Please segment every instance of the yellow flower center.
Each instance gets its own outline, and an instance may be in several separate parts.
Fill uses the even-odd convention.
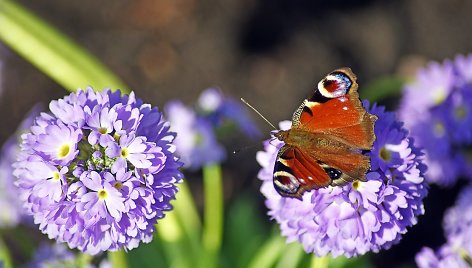
[[[356,180],[352,182],[352,187],[356,190],[358,190],[360,186],[361,182],[357,180]]]
[[[464,119],[466,116],[466,112],[467,114],[466,108],[462,106],[455,108],[455,114],[456,118],[460,119]]]
[[[53,173],[52,179],[56,181],[58,181],[60,178],[60,173],[56,171],[54,172]]]
[[[201,145],[203,142],[203,136],[200,134],[196,134],[194,137],[194,141],[195,145]]]
[[[389,150],[384,147],[382,149],[381,147],[380,154],[379,152],[381,159],[383,159],[385,161],[389,161],[391,158],[391,154]]]
[[[98,129],[98,132],[101,134],[106,134],[107,133],[107,129],[103,127],[102,127]]]
[[[108,194],[106,190],[104,189],[102,189],[98,191],[97,194],[100,200],[103,200],[107,198]]]
[[[443,124],[440,122],[436,122],[434,126],[434,132],[436,135],[436,136],[440,137],[444,136],[445,132],[445,128]]]
[[[127,148],[123,148],[121,151],[121,155],[123,158],[127,158],[129,156],[129,152]]]
[[[70,152],[70,144],[64,144],[60,146],[57,154],[59,159],[65,158]]]
[[[119,190],[123,187],[123,184],[120,182],[116,182],[113,186],[115,186],[113,187]]]
[[[437,88],[436,96],[434,96],[434,101],[436,105],[438,105],[442,103],[446,98],[448,96],[443,92],[445,91],[439,88],[438,90]]]

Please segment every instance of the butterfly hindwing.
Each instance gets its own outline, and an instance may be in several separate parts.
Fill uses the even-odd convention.
[[[321,165],[315,160],[298,148],[286,145],[285,144],[279,151],[274,168],[274,187],[281,195],[295,197],[301,199],[301,193],[307,190],[315,188],[319,188],[327,186],[331,183],[331,179]]]

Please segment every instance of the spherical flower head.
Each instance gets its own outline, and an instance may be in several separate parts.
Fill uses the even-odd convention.
[[[469,186],[462,190],[455,205],[447,210],[444,217],[443,224],[445,234],[447,241],[444,245],[442,245],[436,253],[432,248],[424,247],[416,256],[416,262],[420,268],[433,267],[470,267],[472,260],[472,242],[470,239],[472,236],[472,186]]]
[[[185,168],[197,169],[206,164],[217,163],[225,160],[226,154],[222,145],[218,143],[212,125],[206,120],[197,116],[196,112],[179,101],[171,101],[165,106],[166,116],[171,123],[173,132],[174,131],[180,134],[175,138],[175,143],[177,147],[177,153],[185,164]]]
[[[164,216],[164,212],[173,209],[169,203],[174,198],[177,191],[176,183],[181,182],[182,176],[179,169],[182,165],[174,155],[175,147],[172,142],[176,134],[169,131],[169,123],[164,120],[158,109],[135,98],[134,93],[122,96],[120,92],[105,91],[95,93],[91,87],[50,103],[50,113],[42,113],[35,121],[29,132],[22,135],[21,151],[15,164],[14,174],[17,178],[16,184],[20,190],[20,198],[42,232],[59,242],[67,242],[69,246],[90,254],[96,254],[101,251],[136,248],[140,242],[151,242],[155,222]]]
[[[447,60],[442,63],[433,62],[423,69],[419,70],[415,81],[405,86],[404,93],[399,111],[400,118],[411,132],[419,146],[423,147],[426,153],[425,162],[428,166],[427,180],[431,183],[436,183],[443,186],[453,185],[459,176],[464,175],[471,177],[472,165],[468,161],[463,151],[455,149],[471,145],[472,139],[472,54],[466,57],[460,55],[452,61]]]
[[[427,189],[423,176],[426,167],[421,162],[421,153],[413,144],[413,140],[407,136],[407,132],[391,113],[385,112],[383,107],[374,106],[368,112],[378,116],[375,126],[376,139],[371,152],[365,152],[371,159],[371,169],[366,175],[366,181],[357,180],[344,186],[322,188],[304,193],[301,200],[279,196],[273,185],[273,170],[277,153],[283,142],[274,139],[265,141],[265,151],[258,152],[257,159],[262,168],[257,176],[262,180],[261,191],[266,198],[266,205],[269,209],[269,215],[276,220],[288,242],[297,241],[302,244],[306,252],[312,252],[319,256],[330,254],[334,257],[341,255],[348,257],[364,254],[369,251],[377,252],[381,249],[386,249],[399,242],[403,234],[407,232],[407,228],[415,224],[418,216],[424,213],[423,200],[427,193]],[[280,124],[281,129],[287,129],[291,126],[288,121]],[[365,108],[370,105],[364,103]]]

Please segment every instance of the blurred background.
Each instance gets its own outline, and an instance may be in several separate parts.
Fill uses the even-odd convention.
[[[170,99],[179,99],[189,105],[194,103],[201,91],[209,87],[220,87],[224,93],[237,99],[244,97],[273,123],[291,118],[293,112],[325,74],[338,67],[350,66],[357,75],[361,94],[364,87],[382,77],[396,75],[406,78],[414,75],[416,69],[431,60],[440,60],[472,51],[472,39],[467,33],[472,25],[472,1],[460,0],[439,1],[404,0],[390,1],[358,0],[347,1],[333,0],[223,0],[145,0],[59,1],[45,0],[27,1],[17,1],[49,22],[97,57],[106,65],[146,102],[162,107]],[[30,108],[38,102],[47,103],[66,94],[64,89],[0,43],[0,54],[3,72],[0,90],[0,110],[2,126],[0,130],[0,145],[8,138]],[[225,141],[229,152],[248,146],[252,147],[230,156],[223,166],[225,183],[225,200],[230,206],[237,196],[255,200],[256,214],[268,229],[272,226],[266,216],[262,197],[258,190],[260,183],[256,178],[259,167],[255,160],[255,152],[261,149],[259,141],[243,140],[236,136]],[[390,259],[394,268],[398,263],[413,263],[413,257],[422,245],[436,247],[444,242],[440,235],[432,238],[431,231],[441,235],[440,221],[443,209],[454,203],[455,190],[440,193],[443,203],[433,201],[437,191],[434,186],[425,205],[436,213],[427,213],[398,246],[374,256],[385,267]],[[201,200],[200,172],[186,174],[196,200]],[[265,138],[269,137],[270,126],[254,116]],[[392,111],[396,106],[395,98],[381,101]],[[77,85],[83,89],[89,85]],[[438,217],[434,223],[428,220]]]

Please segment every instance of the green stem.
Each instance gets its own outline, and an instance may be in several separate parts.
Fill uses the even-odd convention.
[[[0,41],[2,41],[12,49],[69,91],[74,91],[79,87],[84,88],[89,85],[99,89],[110,87],[113,89],[118,88],[129,91],[125,84],[95,58],[67,37],[17,3],[9,0],[0,0],[0,24],[2,29],[0,32]]]
[[[205,258],[207,262],[205,267],[218,267],[218,257],[222,242],[223,226],[223,184],[221,171],[221,167],[217,164],[207,165],[203,167],[204,204],[204,227],[202,237],[203,246],[207,255]]]
[[[313,268],[328,268],[329,264],[329,262],[330,258],[326,256],[320,257],[315,256],[317,255],[313,255],[311,261],[310,267]]]
[[[0,260],[2,261],[5,268],[9,268],[13,267],[13,266],[10,253],[7,246],[4,242],[3,239],[0,239]]]
[[[77,267],[82,268],[84,268],[89,267],[93,258],[92,256],[84,253],[78,253],[77,262]]]
[[[112,267],[115,268],[127,268],[128,266],[126,255],[126,252],[123,250],[120,250],[116,251],[112,251],[114,252],[109,251],[108,254],[108,259],[110,262]]]

